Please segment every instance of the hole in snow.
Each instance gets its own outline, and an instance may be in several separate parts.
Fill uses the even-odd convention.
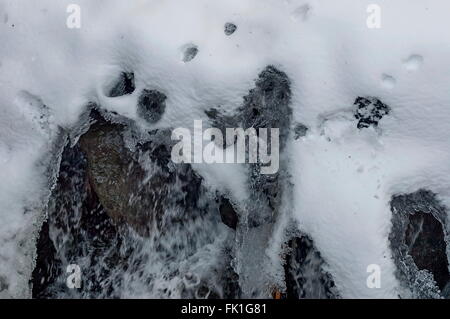
[[[239,217],[234,207],[231,203],[228,198],[222,196],[220,199],[219,211],[223,223],[229,227],[235,230],[237,226]]]
[[[133,93],[135,89],[135,82],[134,73],[130,72],[122,72],[119,77],[113,84],[109,90],[108,94],[106,95],[109,97],[117,97]]]
[[[196,56],[198,54],[199,50],[197,46],[193,44],[187,44],[183,49],[183,57],[182,59],[184,63],[189,62],[193,60]]]
[[[235,24],[231,23],[229,23],[229,22],[225,24],[224,29],[225,34],[228,36],[232,35],[237,29],[237,26]]]
[[[146,120],[151,123],[155,123],[161,119],[166,107],[166,103],[165,102],[167,98],[166,95],[156,90],[152,90],[144,89],[141,94],[138,100],[138,115]]]
[[[396,79],[392,76],[387,74],[383,74],[382,77],[382,86],[387,89],[392,89],[394,88],[396,83]]]
[[[422,66],[424,58],[420,55],[414,54],[410,56],[405,60],[404,59],[403,66],[404,66],[406,70],[412,71],[416,71],[417,70]]]
[[[309,18],[311,11],[312,7],[308,4],[305,4],[295,9],[291,14],[292,19],[296,21],[305,21]]]

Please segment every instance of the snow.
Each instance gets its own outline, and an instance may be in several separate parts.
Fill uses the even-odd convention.
[[[142,128],[175,127],[191,127],[194,119],[207,120],[203,111],[218,106],[231,111],[239,107],[258,74],[265,66],[272,64],[287,73],[292,83],[294,120],[311,128],[306,136],[287,145],[293,188],[292,216],[302,231],[309,234],[327,263],[342,297],[396,297],[401,292],[396,279],[387,241],[390,225],[389,200],[393,194],[413,191],[423,187],[436,192],[446,205],[450,205],[450,146],[450,37],[446,36],[450,26],[448,15],[450,3],[443,0],[418,1],[396,0],[378,0],[382,22],[380,29],[368,29],[366,8],[374,1],[360,0],[229,0],[225,1],[193,0],[75,1],[81,6],[81,29],[66,28],[66,8],[73,0],[52,1],[0,0],[0,6],[0,112],[0,273],[0,282],[7,282],[6,289],[0,289],[0,297],[30,297],[28,282],[32,270],[34,241],[48,193],[47,164],[60,128],[71,129],[88,102],[96,102],[104,108],[136,121]],[[378,129],[357,130],[355,122],[348,114],[357,96],[374,96],[391,107],[392,113],[381,120]],[[229,191],[239,203],[245,194],[240,168],[217,165],[197,167],[209,184]],[[158,89],[168,97],[166,111],[161,121],[152,126],[136,116],[138,94],[144,89]],[[113,79],[123,70],[135,72],[136,91],[132,94],[117,98],[108,98],[104,92]],[[376,263],[382,268],[381,289],[370,289],[366,287],[367,267]],[[198,54],[190,61],[183,61],[185,47],[192,45],[198,48]],[[233,22],[238,28],[230,37],[224,34],[225,22]],[[46,105],[44,119],[39,118],[42,107]]]

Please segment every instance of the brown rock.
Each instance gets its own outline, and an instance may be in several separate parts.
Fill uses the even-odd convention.
[[[111,218],[118,224],[125,222],[142,235],[148,235],[150,227],[156,216],[162,214],[161,201],[158,201],[155,192],[149,191],[157,189],[160,196],[168,193],[165,185],[169,177],[156,173],[145,182],[146,172],[134,158],[133,153],[125,146],[122,135],[123,126],[101,120],[91,126],[88,132],[81,137],[79,142],[82,150],[87,155],[88,165],[88,174],[90,182],[101,203]]]

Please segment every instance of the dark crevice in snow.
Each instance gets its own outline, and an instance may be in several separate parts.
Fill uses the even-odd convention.
[[[117,97],[125,95],[131,94],[134,92],[135,88],[135,80],[134,73],[130,72],[122,72],[109,91],[107,95],[109,97]]]
[[[198,47],[197,46],[193,44],[188,44],[190,45],[186,45],[183,50],[183,56],[182,60],[186,63],[192,61],[197,55],[199,51]]]
[[[290,240],[288,244],[289,251],[286,257],[285,269],[286,287],[286,298],[291,299],[332,299],[339,298],[334,282],[330,274],[324,268],[326,264],[319,251],[315,248],[312,240],[306,236],[300,236]]]
[[[233,34],[237,29],[237,26],[233,23],[227,22],[224,27],[224,31],[225,35],[229,36]]]
[[[394,196],[391,201],[392,219],[392,229],[389,237],[392,251],[397,268],[397,275],[402,283],[411,293],[414,298],[437,298],[444,297],[449,298],[450,279],[448,258],[450,237],[448,229],[447,210],[438,200],[435,194],[427,190],[420,190],[414,193]]]
[[[237,226],[239,218],[237,213],[235,209],[228,198],[221,196],[220,201],[219,210],[221,218],[223,223],[229,227],[235,230]]]

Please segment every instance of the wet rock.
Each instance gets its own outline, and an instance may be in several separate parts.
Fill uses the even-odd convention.
[[[128,203],[130,196],[136,186],[128,182],[130,175],[137,178],[144,175],[139,169],[138,165],[132,161],[131,154],[124,144],[122,136],[122,125],[108,123],[104,120],[100,120],[92,125],[88,132],[81,137],[79,142],[81,149],[86,156],[88,164],[88,174],[90,182],[101,203],[113,220],[117,223],[125,221],[130,224],[138,226],[141,221],[140,219],[131,214]]]
[[[306,236],[300,236],[289,241],[288,246],[291,252],[287,255],[285,265],[286,297],[290,299],[332,299],[339,298],[334,282],[330,274],[324,270],[325,262],[315,247],[311,239]]]
[[[354,104],[357,108],[355,112],[354,117],[358,120],[357,129],[367,128],[371,126],[377,127],[380,120],[386,115],[390,114],[390,107],[383,103],[378,99],[374,97],[359,97],[355,100]]]
[[[117,97],[125,95],[131,94],[134,92],[135,88],[135,82],[134,73],[130,72],[122,72],[119,77],[115,82],[112,87],[109,91],[107,95],[109,97]]]
[[[137,112],[140,117],[144,119],[150,123],[155,123],[159,121],[162,117],[165,111],[166,106],[165,102],[167,98],[165,94],[155,90],[144,89],[141,94],[138,100]]]
[[[99,118],[96,123],[92,125],[88,132],[80,138],[80,148],[86,155],[88,163],[88,175],[93,188],[103,206],[108,214],[117,224],[126,223],[142,235],[147,235],[154,219],[163,213],[162,202],[157,200],[159,196],[167,196],[168,192],[166,186],[170,178],[167,174],[156,174],[150,178],[145,186],[156,191],[160,194],[145,192],[146,188],[141,185],[147,175],[132,153],[125,145],[123,138],[123,129],[121,125],[109,123]]]
[[[111,271],[120,268],[123,261],[117,254],[120,249],[120,238],[117,230],[111,218],[107,215],[89,184],[87,173],[87,160],[78,146],[73,147],[67,146],[63,152],[57,184],[52,193],[48,207],[48,218],[41,229],[37,246],[37,263],[32,276],[33,287],[32,292],[33,298],[55,298],[62,295],[68,296],[79,292],[85,297],[100,296],[107,293],[113,283],[108,281]],[[82,287],[80,291],[66,288],[66,267],[70,264],[78,264],[82,270]]]
[[[290,106],[291,94],[290,85],[290,81],[286,74],[272,66],[267,66],[260,74],[256,82],[255,88],[251,90],[248,95],[244,97],[244,104],[240,111],[240,117],[242,120],[242,125],[244,129],[253,128],[257,130],[260,128],[279,128],[279,153],[283,150],[288,136],[292,117],[292,110]],[[250,175],[249,182],[251,190],[252,201],[260,207],[248,215],[248,223],[250,227],[256,227],[263,224],[272,222],[276,215],[274,212],[279,206],[281,198],[281,190],[279,176],[279,172],[272,174],[261,174],[261,163],[250,164]],[[271,149],[270,137],[267,144]]]
[[[237,29],[237,26],[234,24],[229,22],[225,24],[224,29],[224,33],[228,36],[232,35]]]
[[[240,292],[231,267],[231,257],[221,251],[228,244],[227,228],[222,225],[218,214],[219,206],[214,197],[203,184],[202,178],[187,164],[175,164],[170,161],[171,141],[171,130],[156,130],[148,132],[148,136],[136,142],[133,128],[107,121],[96,111],[92,111],[90,125],[74,147],[65,147],[58,181],[49,203],[48,233],[44,227],[41,234],[42,241],[38,246],[38,263],[33,280],[36,298],[116,298],[128,293],[144,290],[146,295],[152,296],[197,298],[232,297]],[[82,270],[82,289],[68,289],[66,285],[66,266],[72,263],[79,265]],[[180,282],[180,286],[165,288],[160,282]],[[211,245],[217,245],[218,250],[211,250]]]
[[[238,216],[233,206],[227,198],[223,197],[221,197],[219,209],[220,215],[223,223],[229,227],[235,230],[238,222]]]
[[[246,129],[253,128],[257,130],[263,128],[268,130],[268,138],[267,142],[270,152],[274,157],[279,155],[279,169],[271,174],[262,174],[262,167],[268,164],[257,163],[248,165],[248,187],[250,196],[237,227],[238,245],[236,258],[239,271],[239,281],[244,298],[267,298],[271,296],[271,286],[276,285],[264,267],[268,263],[266,251],[272,236],[273,226],[280,210],[283,193],[289,186],[289,180],[282,173],[285,169],[285,163],[283,157],[283,151],[290,133],[292,114],[292,110],[290,106],[291,96],[290,81],[286,74],[272,66],[268,66],[260,73],[253,89],[244,98],[244,103],[238,111],[238,115],[241,122],[240,126]],[[275,148],[270,139],[271,128],[279,129],[279,147]]]
[[[394,196],[391,201],[392,219],[393,226],[389,237],[392,251],[397,268],[397,275],[403,285],[411,291],[413,298],[441,298],[440,290],[444,289],[450,281],[450,276],[448,268],[447,245],[448,240],[447,217],[446,209],[437,199],[435,194],[426,190],[420,190],[414,193]]]
[[[125,146],[123,138],[123,129],[121,125],[109,123],[104,120],[98,120],[80,140],[80,147],[86,155],[88,162],[88,173],[93,188],[104,208],[117,224],[126,223],[143,236],[148,236],[151,228],[162,223],[166,210],[178,208],[183,214],[178,214],[174,219],[194,218],[196,214],[189,211],[196,209],[201,191],[202,179],[186,164],[180,164],[175,167],[171,164],[170,156],[171,148],[170,130],[162,131],[157,130],[149,132],[149,141],[143,144],[139,144],[133,152]]]

